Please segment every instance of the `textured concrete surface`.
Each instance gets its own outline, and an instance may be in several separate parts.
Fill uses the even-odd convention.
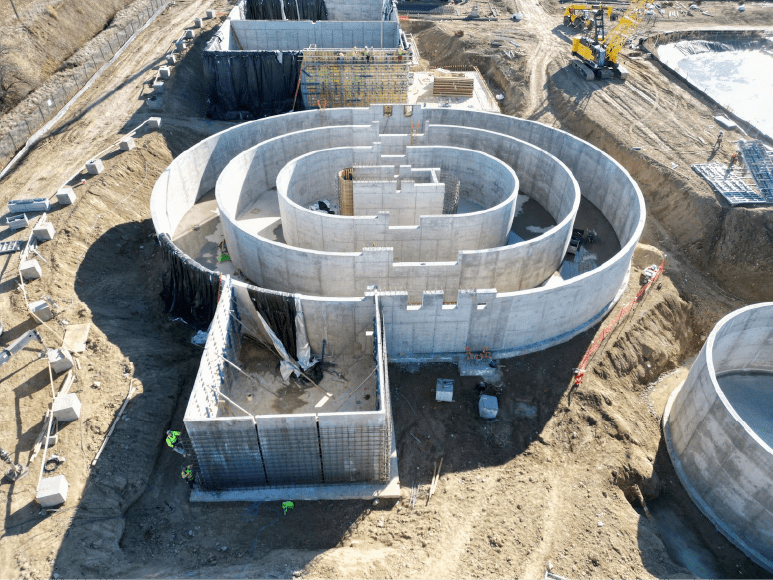
[[[320,49],[342,49],[356,47],[397,48],[400,43],[400,30],[398,22],[340,22],[320,21],[316,22],[302,21],[270,21],[232,20],[227,46],[229,50],[292,51],[302,50],[313,45]],[[238,37],[238,44],[234,36],[234,31]]]
[[[412,122],[428,138],[418,146],[432,145],[433,125],[459,127],[481,132],[497,149],[483,151],[501,160],[499,149],[515,138],[554,157],[566,170],[569,177],[559,178],[557,172],[522,171],[516,163],[523,155],[508,161],[531,196],[543,195],[541,203],[555,216],[556,207],[549,204],[551,187],[543,178],[561,179],[554,187],[576,187],[608,220],[621,245],[620,250],[595,269],[542,288],[529,278],[530,290],[501,291],[497,276],[531,274],[529,249],[539,245],[551,232],[517,245],[471,252],[468,272],[472,283],[460,282],[457,288],[471,288],[479,290],[442,292],[439,304],[436,291],[409,302],[407,294],[396,292],[383,298],[390,358],[429,360],[450,360],[466,346],[488,346],[499,356],[536,351],[569,339],[597,322],[615,303],[628,278],[629,262],[645,222],[645,209],[640,190],[627,172],[610,156],[568,133],[534,122],[492,113],[413,107],[408,117],[397,104],[389,117],[380,105],[369,107],[293,113],[246,123],[208,138],[177,157],[157,182],[151,199],[151,212],[157,232],[171,232],[200,196],[211,190],[230,161],[246,175],[258,149],[268,146],[265,167],[273,167],[273,174],[260,177],[263,183],[271,183],[287,161],[318,149],[332,148],[337,130],[358,140],[344,144],[349,147],[372,146],[375,136],[410,134]],[[271,272],[258,271],[255,279],[272,279],[288,286],[276,286],[302,294],[305,315],[315,328],[309,332],[313,350],[318,353],[322,342],[315,333],[333,332],[355,337],[358,345],[373,315],[372,296],[324,295],[341,289],[337,279],[327,283],[325,275],[353,276],[352,268],[367,268],[388,278],[390,270],[399,270],[388,250],[376,248],[361,253],[324,255],[324,267],[308,259],[316,254],[309,250],[286,260],[289,251],[299,250],[274,243],[283,253],[280,261],[268,255],[249,257],[240,244],[243,235],[248,249],[256,238],[252,232],[241,229],[239,201],[232,196],[218,200],[230,254],[261,269],[262,261],[278,270]],[[411,282],[429,289],[442,287],[438,273],[447,274],[451,264],[440,262],[438,267],[428,264]],[[506,269],[498,259],[514,248],[527,253],[521,269]],[[568,211],[556,220],[568,239],[576,210],[574,198]],[[567,246],[559,245],[556,268]],[[271,142],[283,144],[271,154]],[[364,264],[352,266],[352,254]],[[322,292],[304,291],[300,288],[316,288]],[[397,139],[388,145],[400,149]],[[533,184],[525,185],[531,173]],[[221,184],[228,185],[224,174]]]
[[[758,564],[773,573],[773,449],[731,404],[721,387],[721,377],[729,373],[773,373],[773,302],[747,306],[730,314],[717,323],[692,366],[684,384],[670,396],[663,419],[666,444],[677,474],[694,502],[724,535]]]

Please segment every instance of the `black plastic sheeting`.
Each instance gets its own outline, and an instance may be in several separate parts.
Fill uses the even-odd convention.
[[[233,120],[237,118],[259,118],[284,113],[293,109],[301,66],[302,52],[298,51],[219,51],[205,50],[202,57],[205,78],[210,90],[208,117],[221,120]],[[301,94],[298,94],[295,110],[303,110]]]
[[[207,330],[214,315],[220,290],[220,277],[218,273],[210,271],[186,255],[175,246],[167,234],[159,234],[157,238],[161,249],[164,262],[164,270],[161,295],[167,311],[201,330]]]
[[[296,314],[294,297],[270,293],[261,293],[249,287],[248,292],[255,307],[285,347],[289,354],[295,359],[297,351],[295,318]]]
[[[245,19],[254,20],[310,20],[315,21],[328,19],[328,14],[324,0],[284,0],[284,19],[282,12],[282,0],[247,0],[245,6]],[[300,18],[298,13],[300,10]]]

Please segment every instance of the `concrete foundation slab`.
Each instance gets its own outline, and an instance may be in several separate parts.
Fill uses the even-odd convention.
[[[66,502],[68,491],[68,483],[64,475],[60,475],[54,477],[44,478],[40,480],[37,491],[36,500],[43,508],[54,507],[62,504]]]
[[[104,171],[104,166],[101,159],[95,159],[87,162],[86,164],[86,168],[89,174],[94,175],[98,175]]]
[[[81,413],[81,404],[76,394],[67,394],[63,395],[59,395],[54,399],[53,408],[52,410],[54,418],[61,422],[66,422],[78,420]]]
[[[26,280],[32,280],[39,279],[42,275],[42,270],[40,265],[36,259],[29,259],[21,262],[19,266],[19,270],[22,276]]]
[[[29,308],[32,313],[38,318],[44,322],[53,319],[53,314],[51,308],[48,302],[44,300],[40,300],[29,303]]]
[[[482,378],[493,377],[497,375],[498,371],[495,365],[492,368],[490,359],[468,359],[461,357],[457,364],[459,370],[460,376],[478,376]]]
[[[74,203],[76,199],[76,195],[73,189],[69,187],[59,189],[56,195],[58,203],[61,205],[70,205]]]
[[[58,374],[65,372],[73,367],[73,363],[72,356],[66,348],[62,347],[61,349],[52,349],[48,350],[48,359],[53,371]]]

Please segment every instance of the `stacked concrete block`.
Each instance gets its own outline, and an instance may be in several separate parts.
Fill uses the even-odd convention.
[[[127,151],[131,150],[135,148],[135,140],[131,137],[126,137],[120,141],[119,146],[120,150]]]
[[[201,28],[203,23],[203,21],[201,18],[198,18],[194,19],[194,27],[197,28]]]
[[[194,30],[190,29],[189,29],[185,31],[184,35],[184,39],[193,39],[195,36],[195,34]]]
[[[40,265],[36,259],[28,259],[20,262],[19,270],[24,280],[32,280],[39,279],[42,275],[42,270]]]
[[[76,394],[69,393],[64,395],[59,395],[54,399],[52,411],[54,418],[61,422],[77,421],[80,417],[81,411],[81,404]]]
[[[151,128],[155,128],[157,129],[161,127],[162,122],[160,117],[152,117],[148,119],[148,123]]]
[[[73,361],[72,356],[66,347],[63,347],[59,349],[50,349],[48,352],[48,360],[53,371],[58,374],[65,372],[73,367]]]
[[[64,475],[57,475],[59,476],[42,478],[39,483],[36,496],[36,500],[43,508],[56,507],[66,502],[68,491],[68,483]]]
[[[87,162],[86,165],[87,172],[92,175],[98,175],[104,171],[104,167],[103,162],[99,159],[94,159]]]
[[[156,79],[153,83],[152,87],[155,92],[157,93],[161,93],[165,92],[165,84],[163,81]]]
[[[44,223],[39,223],[33,227],[33,234],[38,242],[42,242],[49,241],[53,239],[55,235],[55,229],[52,223],[48,221],[42,222]]]
[[[213,19],[215,16],[215,11],[213,10],[208,10],[207,9],[206,14],[207,19]]]
[[[74,203],[76,199],[76,195],[72,187],[65,187],[59,189],[56,195],[58,203],[61,205],[70,205]]]
[[[163,67],[159,67],[159,75],[161,79],[169,79],[171,75],[171,69],[167,66]]]
[[[29,303],[29,308],[31,313],[37,318],[44,322],[45,322],[53,318],[53,314],[50,306],[48,302],[44,300],[40,300]]]

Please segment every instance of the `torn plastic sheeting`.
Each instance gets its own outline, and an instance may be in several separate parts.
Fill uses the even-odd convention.
[[[211,50],[205,50],[202,57],[205,78],[209,87],[210,103],[207,115],[215,119],[226,119],[228,112],[245,111],[258,118],[290,111],[295,103],[295,110],[303,108],[302,98],[295,99],[296,89],[301,68],[302,51],[260,51],[239,51],[217,50],[213,42]]]
[[[220,274],[205,268],[185,254],[174,245],[167,234],[163,233],[157,236],[164,263],[161,297],[164,301],[166,311],[192,325],[198,330],[207,330],[216,310],[220,284]]]
[[[283,344],[276,335],[260,313],[256,311],[255,313],[262,326],[264,331],[273,344],[277,352],[284,361],[280,361],[280,372],[284,380],[287,380],[291,373],[295,371],[299,371],[298,364],[291,358]]]
[[[295,304],[296,350],[297,358],[300,365],[304,370],[311,366],[311,352],[306,330],[305,319],[303,313],[301,300],[295,297]]]
[[[329,20],[325,0],[246,0],[244,15],[246,19],[253,20]]]

